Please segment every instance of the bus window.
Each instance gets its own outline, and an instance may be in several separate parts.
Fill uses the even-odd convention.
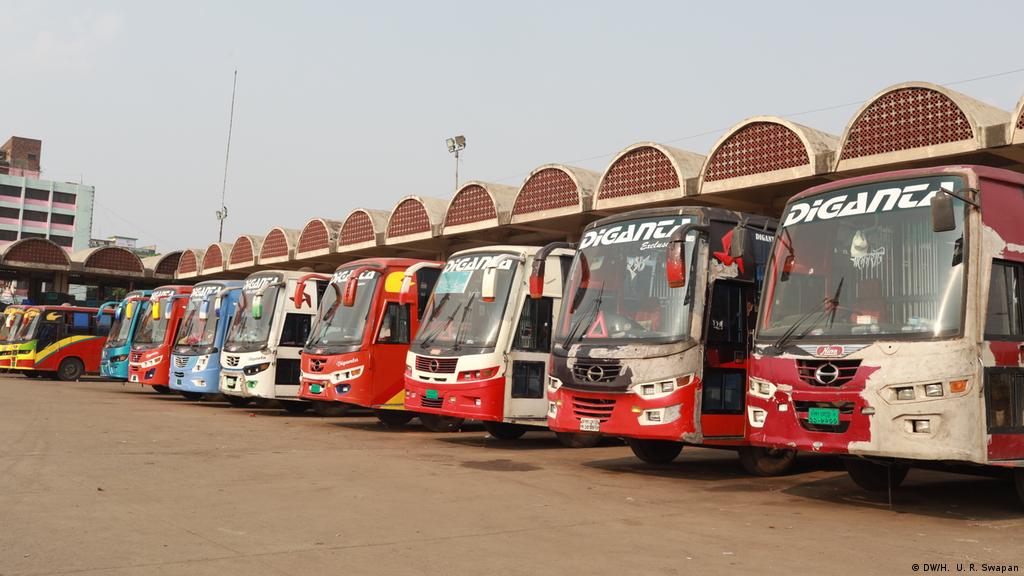
[[[107,336],[110,332],[113,320],[113,314],[101,314],[95,324],[95,335],[102,336]]]
[[[311,325],[312,315],[288,313],[285,318],[279,343],[280,346],[285,346],[300,347],[304,345],[309,335]]]
[[[409,344],[409,305],[400,305],[395,302],[389,302],[386,306],[377,340],[378,343],[391,344]]]
[[[527,297],[524,304],[515,334],[514,333],[513,349],[521,351],[548,353],[550,349],[550,340],[552,324],[553,300],[547,297],[536,300]]]
[[[441,274],[441,270],[433,268],[422,268],[416,274],[416,280],[418,288],[417,301],[417,309],[418,319],[421,319],[434,286]]]
[[[1001,261],[993,261],[992,268],[985,331],[986,338],[998,340],[1018,340],[1024,332],[1021,325],[1024,320],[1021,298],[1024,293],[1022,289],[1022,265]]]
[[[85,312],[72,312],[65,315],[65,336],[82,335],[90,335],[90,321],[92,314]]]

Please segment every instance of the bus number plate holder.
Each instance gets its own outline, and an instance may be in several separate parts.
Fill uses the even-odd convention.
[[[137,374],[133,374],[132,376],[131,374],[129,381],[134,383],[138,383],[139,381],[139,377]]]
[[[600,420],[596,418],[580,418],[580,425],[579,429],[583,432],[600,432]]]
[[[830,425],[834,426],[839,425],[839,410],[835,408],[826,408],[812,407],[808,409],[808,423],[815,425]]]

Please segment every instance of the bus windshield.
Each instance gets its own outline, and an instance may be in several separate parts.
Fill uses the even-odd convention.
[[[307,347],[328,348],[359,346],[362,342],[366,324],[380,274],[374,271],[362,272],[357,282],[356,299],[353,306],[349,307],[341,305],[333,288],[329,288],[324,294],[320,310],[320,317],[307,342]],[[350,270],[338,271],[331,283],[338,287],[338,292],[343,292]]]
[[[658,344],[680,341],[689,336],[690,305],[685,298],[686,288],[672,288],[668,286],[666,268],[668,239],[678,227],[690,221],[686,216],[668,216],[617,222],[585,232],[574,260],[565,294],[569,300],[562,308],[557,331],[558,340],[564,348],[576,343],[592,344],[616,341],[643,342]],[[689,266],[694,255],[695,234],[689,234],[685,240],[684,251]]]
[[[5,314],[3,323],[0,327],[0,341],[5,341],[10,339],[14,339],[17,335],[21,326],[24,316],[24,312],[20,311],[13,311]]]
[[[147,300],[134,312],[141,315],[133,340],[133,348],[140,350],[155,348],[164,343],[169,324],[169,314],[167,314],[167,300],[162,299],[155,302]],[[158,305],[162,307],[159,319],[152,319],[152,305]]]
[[[961,177],[938,176],[869,184],[828,192],[788,205],[769,267],[758,337],[781,340],[863,338],[927,338],[950,337],[959,333],[962,321],[962,302],[965,278],[964,203],[954,199],[957,226],[954,231],[933,233],[929,207],[932,197],[942,189],[958,192],[964,187]]]
[[[256,293],[244,292],[244,307],[240,303],[228,332],[225,343],[225,347],[236,352],[249,352],[259,350],[267,344],[277,304],[282,287],[274,284],[262,290],[262,310],[259,319],[253,317],[252,311]]]
[[[127,343],[128,338],[134,318],[127,318],[126,311],[127,306],[119,306],[120,314],[115,314],[113,321],[105,347],[110,348],[122,346]],[[134,311],[137,315],[139,306],[133,304]]]
[[[25,341],[33,339],[40,323],[42,314],[37,312],[35,312],[30,314],[28,313],[24,315],[18,333],[11,339],[18,341]]]
[[[205,298],[192,298],[186,308],[182,325],[176,343],[176,347],[189,349],[208,348],[215,344],[218,325],[218,318],[213,309],[213,302]],[[205,318],[201,317],[200,312],[205,302],[206,310]]]
[[[433,293],[424,313],[422,323],[413,345],[421,349],[438,348],[451,352],[467,348],[478,354],[493,349],[496,345],[511,287],[519,265],[514,259],[503,259],[496,270],[495,297],[490,303],[481,298],[482,280],[485,266],[499,255],[494,253],[474,253],[467,255],[455,257],[448,261],[434,288]]]

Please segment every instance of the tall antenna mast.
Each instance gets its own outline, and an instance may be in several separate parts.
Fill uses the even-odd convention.
[[[222,188],[221,209],[216,212],[216,216],[219,222],[219,227],[218,242],[222,242],[223,236],[224,221],[228,215],[228,211],[225,203],[226,195],[226,188],[231,139],[233,124],[233,118],[237,80],[237,70],[234,70],[233,84],[231,101],[227,142]]]

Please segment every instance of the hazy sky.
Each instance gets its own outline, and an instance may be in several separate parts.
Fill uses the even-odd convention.
[[[273,224],[299,228],[312,216],[342,219],[355,207],[388,209],[407,194],[449,198],[453,187],[453,162],[444,145],[444,138],[463,132],[468,140],[460,175],[519,186],[528,171],[545,162],[567,162],[601,171],[617,151],[637,140],[654,140],[705,154],[723,130],[752,114],[776,114],[839,135],[857,105],[804,114],[797,113],[860,102],[888,85],[910,79],[950,83],[1024,68],[1017,24],[1024,19],[1024,3],[886,2],[516,2],[61,2],[0,0],[0,138],[16,135],[43,139],[44,178],[90,183],[98,190],[93,236],[122,234],[157,243],[161,250],[206,245],[215,240],[233,69],[240,71],[228,187],[226,242],[243,233],[264,234]],[[955,89],[1009,110],[1024,93],[1024,71],[954,85]]]

